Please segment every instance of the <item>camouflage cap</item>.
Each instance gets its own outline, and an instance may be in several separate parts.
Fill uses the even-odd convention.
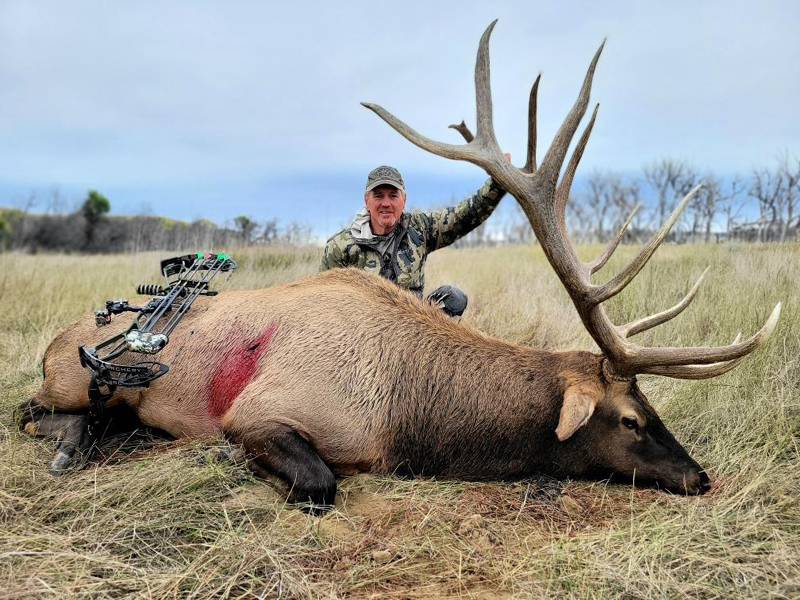
[[[404,191],[404,183],[401,175],[398,170],[392,167],[383,165],[374,169],[369,173],[365,191],[367,192],[381,185],[390,185]]]

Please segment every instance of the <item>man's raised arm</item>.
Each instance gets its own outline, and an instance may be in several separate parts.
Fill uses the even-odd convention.
[[[507,192],[490,178],[480,187],[476,193],[454,206],[435,211],[421,213],[422,217],[429,227],[428,245],[428,251],[433,251],[451,244],[477,227],[487,219],[497,206],[500,200]]]

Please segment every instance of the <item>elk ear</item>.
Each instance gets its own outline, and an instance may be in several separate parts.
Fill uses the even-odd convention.
[[[559,440],[563,442],[570,437],[581,427],[586,424],[593,413],[600,397],[597,391],[583,386],[574,385],[567,388],[565,392],[558,425],[555,431]]]

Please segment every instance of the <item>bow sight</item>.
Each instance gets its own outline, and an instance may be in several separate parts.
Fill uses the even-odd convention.
[[[164,286],[154,285],[141,285],[137,287],[137,294],[154,295],[144,306],[131,305],[125,300],[107,301],[104,308],[95,312],[95,320],[98,327],[110,324],[114,315],[129,311],[137,313],[127,330],[104,341],[92,348],[79,344],[80,364],[92,372],[88,395],[92,406],[90,422],[96,427],[100,424],[105,403],[113,394],[117,387],[148,387],[150,382],[163,375],[169,370],[168,365],[152,360],[142,360],[145,355],[155,355],[167,345],[170,334],[188,311],[196,298],[201,295],[214,296],[219,292],[209,290],[209,283],[218,272],[233,271],[238,264],[229,255],[198,252],[161,261],[161,269],[165,282]]]

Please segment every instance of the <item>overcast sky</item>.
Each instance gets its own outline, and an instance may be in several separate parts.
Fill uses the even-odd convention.
[[[800,150],[800,1],[755,2],[455,2],[421,3],[399,2],[280,2],[28,2],[0,1],[0,205],[19,205],[31,190],[37,191],[42,211],[53,186],[60,188],[68,209],[91,187],[109,196],[114,214],[144,211],[190,220],[202,216],[221,223],[236,215],[306,221],[319,232],[334,232],[361,204],[366,172],[380,164],[396,165],[405,175],[411,206],[440,205],[474,190],[485,176],[475,166],[434,157],[411,145],[358,103],[377,102],[428,136],[456,143],[457,134],[445,126],[462,119],[474,122],[473,68],[478,39],[492,19],[500,18],[490,44],[497,139],[520,165],[524,160],[527,100],[530,84],[540,71],[540,147],[547,144],[575,97],[590,59],[603,38],[609,38],[595,77],[592,100],[601,104],[598,121],[579,172],[584,175],[596,168],[631,173],[661,157],[682,158],[725,175],[771,164],[780,149]]]

